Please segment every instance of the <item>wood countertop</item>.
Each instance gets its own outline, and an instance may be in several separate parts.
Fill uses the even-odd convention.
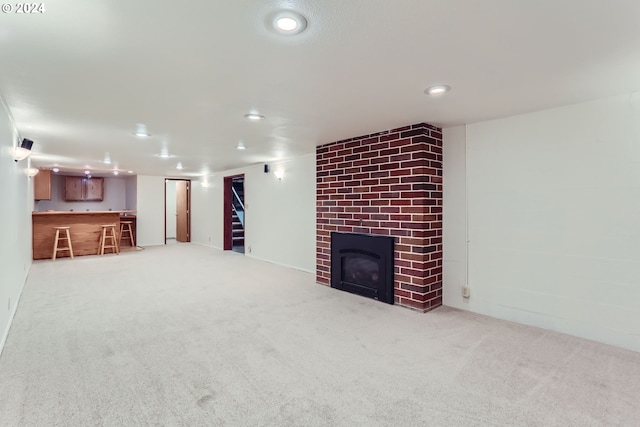
[[[32,212],[32,215],[36,216],[45,215],[62,215],[95,214],[134,214],[138,211],[134,210],[121,210],[119,211],[56,211]],[[134,216],[132,215],[124,215],[127,216]]]

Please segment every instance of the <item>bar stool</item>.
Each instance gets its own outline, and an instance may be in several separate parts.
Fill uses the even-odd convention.
[[[130,240],[131,244],[132,247],[135,248],[135,244],[133,235],[132,226],[133,222],[131,221],[120,221],[120,236],[119,245],[122,246],[122,241],[124,233],[128,233],[129,234],[125,237]]]
[[[113,253],[119,254],[119,249],[117,240],[116,229],[116,224],[108,224],[106,225],[102,225],[102,232],[99,245],[98,255],[104,255],[105,249],[111,249]],[[107,244],[107,240],[110,240],[109,244]]]
[[[71,259],[75,258],[74,257],[70,235],[70,226],[58,226],[53,228],[56,230],[54,245],[52,256],[52,260],[55,261],[57,256],[57,252],[64,251],[69,251]],[[58,247],[60,240],[66,240],[66,247]],[[61,231],[64,232],[61,237]]]

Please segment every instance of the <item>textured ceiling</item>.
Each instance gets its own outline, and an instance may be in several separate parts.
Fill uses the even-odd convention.
[[[640,2],[625,0],[514,1],[510,0],[327,0],[281,1],[257,0],[165,2],[154,0],[44,1],[45,13],[25,14],[5,13],[0,16],[0,91],[22,136],[35,140],[32,162],[39,167],[100,171],[117,168],[143,174],[171,176],[197,176],[254,163],[265,163],[313,152],[316,145],[422,121],[445,127],[522,113],[640,90]],[[269,29],[268,17],[279,9],[293,9],[308,17],[308,29],[297,36],[282,36]],[[429,98],[422,91],[434,84],[450,84],[453,90],[442,98]],[[133,135],[137,123],[144,123],[153,136],[141,139]],[[267,119],[251,123],[243,115],[255,111]],[[242,152],[234,148],[241,139],[248,148]],[[166,160],[158,156],[164,149],[174,156]],[[107,154],[113,163],[102,162]],[[185,169],[175,169],[179,161]]]

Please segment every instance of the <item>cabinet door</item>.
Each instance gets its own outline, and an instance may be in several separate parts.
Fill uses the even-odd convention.
[[[38,174],[34,178],[34,200],[51,200],[51,170],[40,170]]]
[[[83,178],[79,177],[65,176],[65,201],[80,201],[84,200],[84,191]]]
[[[85,180],[85,187],[86,185],[85,194],[85,200],[90,201],[102,201],[104,197],[104,178],[89,178]]]

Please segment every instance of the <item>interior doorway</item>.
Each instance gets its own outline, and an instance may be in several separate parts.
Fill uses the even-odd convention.
[[[165,244],[181,242],[190,242],[190,195],[191,181],[184,179],[173,179],[167,178],[165,181]]]
[[[245,253],[245,227],[246,221],[244,191],[244,174],[224,177],[224,200],[223,204],[224,230],[224,250],[231,250],[241,253]]]

